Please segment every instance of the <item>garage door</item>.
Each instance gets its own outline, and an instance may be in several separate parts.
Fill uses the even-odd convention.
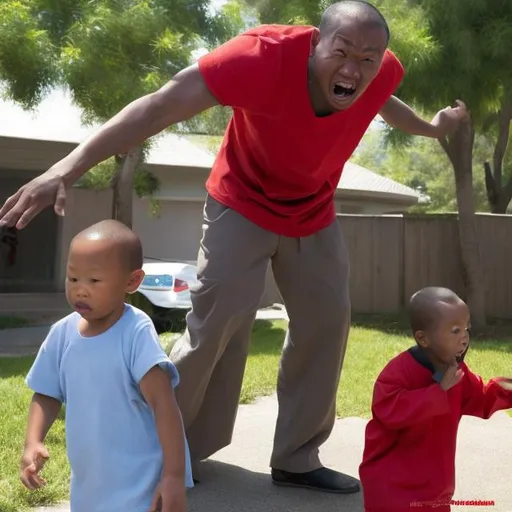
[[[202,224],[203,202],[175,201],[164,200],[160,201],[160,209],[158,217],[152,216],[150,212],[149,202],[135,199],[133,228],[142,240],[145,257],[164,258],[196,261],[202,230]]]

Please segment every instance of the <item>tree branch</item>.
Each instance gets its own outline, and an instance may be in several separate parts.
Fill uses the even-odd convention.
[[[510,176],[507,182],[507,183],[503,189],[503,201],[506,206],[505,207],[505,212],[506,214],[506,210],[509,204],[512,199],[512,179]]]
[[[512,117],[512,103],[508,97],[509,96],[504,96],[499,114],[498,126],[499,130],[493,157],[494,179],[497,190],[501,190],[502,186],[502,182],[503,162],[508,146],[510,134],[510,124]]]
[[[483,163],[484,168],[485,182],[488,201],[492,211],[494,212],[498,202],[498,196],[496,188],[496,182],[494,177],[492,171],[490,163],[487,161]]]

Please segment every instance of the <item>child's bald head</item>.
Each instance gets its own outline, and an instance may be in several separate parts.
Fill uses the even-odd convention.
[[[143,252],[141,243],[139,237],[129,228],[121,222],[114,220],[104,220],[87,228],[76,235],[72,241],[72,245],[77,242],[82,243],[91,243],[91,250],[94,244],[103,246],[106,251],[112,250],[115,251],[121,265],[129,272],[136,270],[141,269],[143,264]]]
[[[455,293],[449,289],[441,287],[427,287],[415,293],[411,298],[409,306],[410,324],[416,341],[429,355],[431,361],[438,367],[462,360],[469,345],[470,313],[466,303]]]
[[[72,241],[68,258],[66,288],[66,293],[68,300],[81,315],[90,321],[112,317],[113,312],[123,311],[126,294],[134,293],[138,288],[144,277],[144,273],[142,269],[143,257],[141,242],[135,233],[125,225],[115,220],[105,220],[91,226],[77,234]]]
[[[409,317],[411,326],[413,333],[420,331],[425,331],[434,327],[439,317],[439,308],[442,304],[457,305],[463,303],[462,299],[450,289],[439,287],[427,287],[418,291],[411,297],[409,305]]]

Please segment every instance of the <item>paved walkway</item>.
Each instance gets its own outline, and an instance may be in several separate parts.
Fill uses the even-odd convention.
[[[277,411],[277,402],[274,396],[260,400],[254,404],[240,406],[233,444],[202,464],[200,472],[201,483],[189,494],[189,512],[363,512],[361,494],[345,496],[332,495],[300,489],[279,488],[271,485],[269,475],[268,462],[272,444],[273,428]],[[461,422],[457,461],[457,491],[455,500],[495,500],[495,507],[453,506],[453,512],[512,512],[512,490],[510,486],[510,476],[512,468],[512,445],[510,438],[512,419],[505,413],[498,413],[490,420],[485,421],[466,416]],[[358,418],[348,418],[337,421],[333,434],[320,451],[325,464],[357,477],[357,471],[363,448],[365,420]],[[64,508],[40,509],[41,512],[69,512]]]
[[[0,357],[13,357],[36,354],[39,348],[49,331],[51,325],[38,325],[34,326],[6,329],[0,330]],[[256,318],[264,320],[287,319],[287,314],[283,307],[278,305],[259,310]]]
[[[36,354],[39,348],[49,331],[51,326],[39,325],[37,326],[24,327],[0,330],[0,357],[13,357]]]

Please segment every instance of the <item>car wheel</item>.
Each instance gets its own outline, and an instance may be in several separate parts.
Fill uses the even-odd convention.
[[[126,302],[146,313],[151,319],[158,334],[169,332],[183,332],[186,328],[186,315],[189,310],[181,309],[169,309],[153,305],[144,295],[136,291],[135,293],[127,296]]]
[[[188,311],[183,309],[169,309],[158,307],[154,307],[155,313],[154,320],[155,326],[157,322],[158,324],[157,332],[160,328],[160,332],[169,332],[180,333],[186,330],[186,316]]]

